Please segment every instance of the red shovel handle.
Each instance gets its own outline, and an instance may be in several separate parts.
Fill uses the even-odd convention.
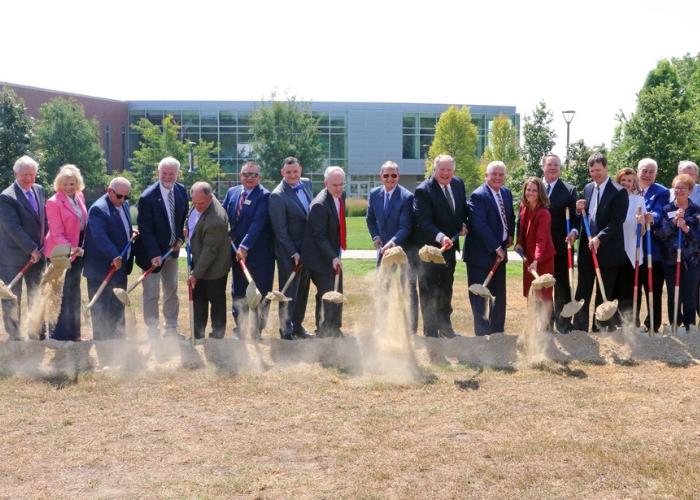
[[[24,275],[34,264],[36,262],[33,262],[30,258],[20,270],[19,273],[20,274]]]

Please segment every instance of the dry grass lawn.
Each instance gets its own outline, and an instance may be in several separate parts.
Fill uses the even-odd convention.
[[[293,364],[233,376],[210,369],[158,369],[129,374],[112,371],[85,371],[74,380],[9,376],[0,379],[0,457],[0,498],[165,497],[327,498],[602,497],[697,497],[700,483],[700,367],[692,364],[683,367],[657,362],[594,364],[545,365],[537,369],[507,370],[485,369],[454,363],[424,364],[425,376],[415,383],[396,383],[317,364]],[[363,333],[374,320],[371,299],[365,294],[372,277],[357,276],[346,280],[347,303],[343,329],[349,333]],[[519,277],[509,278],[508,330],[519,333],[526,319]],[[471,316],[467,311],[465,282],[456,280],[454,327],[471,336]],[[275,308],[262,348],[268,348],[276,330]],[[182,294],[182,331],[187,330],[186,295]],[[306,328],[313,327],[310,308]]]

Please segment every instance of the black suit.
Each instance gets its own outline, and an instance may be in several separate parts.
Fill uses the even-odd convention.
[[[322,301],[323,294],[334,289],[334,281],[335,275],[332,265],[332,260],[341,256],[340,225],[339,215],[333,197],[328,193],[327,189],[323,189],[310,204],[309,214],[302,244],[301,256],[305,267],[309,270],[311,280],[317,288],[315,317],[317,328],[317,333],[321,336],[332,336],[339,335],[342,324],[342,305]],[[342,273],[340,274],[339,291],[342,292]],[[344,200],[341,196],[340,203],[344,205]]]
[[[596,211],[595,224],[597,231],[592,227],[592,236],[597,236],[600,241],[600,245],[597,254],[600,269],[608,299],[612,301],[617,280],[619,269],[627,260],[624,244],[623,224],[627,214],[628,206],[628,195],[626,189],[609,179],[600,197],[600,202]],[[584,229],[579,229],[581,235],[579,247],[579,278],[576,294],[576,300],[584,299],[584,305],[580,312],[573,318],[573,327],[577,330],[589,331],[589,312],[590,300],[595,280],[595,273],[590,249],[588,247],[588,238]],[[586,207],[590,208],[595,184],[590,182],[584,189],[584,197],[586,201]],[[603,325],[596,321],[600,326],[615,326],[619,323],[619,315],[615,315],[607,324]],[[602,297],[598,286],[596,293],[595,307],[602,303]],[[594,330],[598,329],[594,324]]]
[[[416,224],[415,241],[418,246],[429,245],[440,247],[436,239],[440,232],[451,238],[459,234],[467,219],[466,189],[463,181],[456,176],[449,182],[455,206],[454,213],[447,199],[443,189],[433,176],[420,184],[416,189],[414,195],[414,207]],[[459,248],[459,239],[455,238],[455,246],[443,253],[447,265],[420,262],[418,279],[421,311],[423,318],[425,336],[437,337],[440,332],[451,333],[452,293],[456,260],[456,252]]]
[[[571,318],[561,318],[561,312],[565,304],[571,301],[568,265],[567,245],[565,241],[567,235],[566,226],[566,208],[569,207],[570,217],[570,228],[578,228],[579,220],[575,207],[577,198],[576,188],[570,184],[558,179],[552,188],[549,197],[550,204],[549,209],[551,217],[551,233],[556,253],[554,261],[554,275],[556,282],[554,289],[554,302],[553,319],[559,332],[568,332],[571,328]]]

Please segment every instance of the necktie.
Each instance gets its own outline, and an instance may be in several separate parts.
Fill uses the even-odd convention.
[[[547,187],[546,191],[548,198],[550,197],[552,189],[552,184],[547,184]]]
[[[384,194],[384,204],[383,209],[384,207],[384,212],[386,212],[389,204],[390,198],[390,197],[389,193],[385,191]]]
[[[302,204],[306,213],[308,214],[309,208],[309,201],[305,191],[302,183],[300,182],[292,188],[297,197]]]
[[[175,234],[175,203],[174,198],[173,189],[170,189],[168,193],[169,218],[171,230],[170,246],[174,245],[176,239]]]
[[[244,190],[239,199],[239,202],[237,206],[235,216],[237,221],[238,220],[239,220],[242,209],[242,208],[247,197],[247,192],[245,191]]]
[[[449,186],[444,186],[444,192],[447,199],[448,203],[454,215],[455,212],[455,203],[453,198],[448,187]]]
[[[32,190],[30,188],[25,194],[26,197],[32,207],[37,214],[39,213],[38,204],[36,199]]]
[[[344,204],[342,199],[339,199],[339,211],[340,233],[340,245],[342,250],[347,250],[346,231],[346,225]]]
[[[598,231],[596,220],[597,211],[600,201],[600,190],[597,184],[594,189],[594,194],[593,192],[595,202],[592,206],[589,212],[589,218],[592,235],[596,235]]]
[[[503,227],[503,233],[507,235],[508,226],[507,223],[507,218],[504,203],[501,194],[500,189],[496,194],[496,198],[498,203],[500,215],[502,221]]]

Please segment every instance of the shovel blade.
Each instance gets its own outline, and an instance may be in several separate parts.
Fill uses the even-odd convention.
[[[572,317],[580,311],[584,304],[584,300],[582,299],[578,301],[573,301],[569,302],[564,306],[560,315],[564,318],[568,318]]]
[[[253,282],[250,282],[246,289],[246,298],[247,304],[250,309],[255,309],[259,305],[262,300],[262,295],[257,288]]]
[[[469,286],[469,291],[474,294],[485,298],[492,299],[496,299],[491,293],[489,289],[483,285],[478,283],[473,285]]]
[[[604,302],[597,307],[595,312],[595,316],[598,321],[606,321],[612,318],[617,311],[618,305],[618,301],[616,300]]]
[[[7,300],[16,300],[16,297],[12,292],[2,280],[0,280],[0,299]]]
[[[126,306],[130,306],[130,299],[128,294],[125,289],[119,288],[115,288],[114,287],[113,292],[119,301]]]

